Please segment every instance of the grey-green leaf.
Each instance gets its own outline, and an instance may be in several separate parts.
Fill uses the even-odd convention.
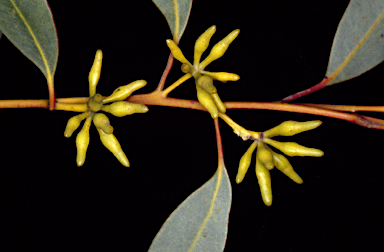
[[[224,165],[219,167],[214,176],[201,187],[192,194],[181,204],[174,211],[165,222],[153,241],[149,249],[150,252],[165,252],[163,251],[182,252],[192,251],[199,252],[223,252],[227,235],[229,213],[231,204],[231,187],[228,175]]]
[[[2,35],[2,34],[1,30],[0,33],[0,39]]]
[[[46,77],[49,85],[53,90],[53,76],[56,68],[58,56],[58,41],[52,15],[48,6],[46,0],[0,0],[0,29],[9,40],[27,57],[41,70]]]
[[[167,21],[172,33],[174,41],[178,43],[186,27],[189,17],[191,9],[192,4],[192,0],[153,0],[153,1],[163,14]]]
[[[330,80],[327,85],[335,84],[358,76],[376,66],[384,60],[384,0],[351,0],[340,22],[334,39],[326,75]]]

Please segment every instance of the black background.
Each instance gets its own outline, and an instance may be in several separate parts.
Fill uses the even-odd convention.
[[[180,203],[213,175],[217,166],[217,156],[214,127],[210,116],[205,112],[176,108],[149,106],[149,112],[120,118],[109,116],[116,135],[131,163],[131,168],[124,168],[101,143],[93,125],[90,131],[91,138],[84,167],[76,167],[75,135],[68,140],[62,135],[67,121],[75,113],[40,109],[6,109],[0,111],[1,153],[1,205],[4,210],[1,227],[14,247],[25,246],[43,251],[68,250],[146,251],[165,220]],[[384,132],[365,128],[343,121],[319,116],[264,110],[230,110],[227,114],[246,129],[264,131],[286,120],[306,121],[319,119],[324,123],[318,129],[280,140],[297,142],[305,146],[322,149],[325,153],[323,158],[299,157],[288,158],[304,181],[303,185],[297,185],[276,169],[272,170],[273,205],[269,208],[263,204],[252,164],[243,182],[237,186],[235,179],[239,160],[249,145],[236,136],[224,122],[220,121],[226,166],[231,180],[233,195],[226,251],[296,251],[345,250],[347,246],[353,246],[352,251],[369,251],[368,246],[374,245],[380,251],[384,209],[383,148]],[[237,73],[242,77],[238,82],[216,83],[221,98],[226,101],[275,101],[318,83],[324,77],[335,31],[349,1],[316,1],[274,1],[252,4],[236,1],[194,1],[189,22],[179,45],[187,58],[192,61],[194,43],[198,36],[214,23],[218,28],[210,43],[215,44],[234,29],[240,28],[240,34],[223,57],[207,67],[207,71],[224,71]],[[148,93],[155,89],[165,66],[169,53],[165,40],[172,37],[165,19],[151,1],[104,2],[82,1],[80,5],[66,1],[49,1],[57,28],[59,40],[59,59],[55,76],[56,97],[83,97],[88,95],[88,75],[96,49],[103,49],[103,66],[97,92],[107,96],[117,87],[139,79],[147,79],[148,85],[136,93]],[[48,97],[45,77],[42,73],[3,36],[0,41],[0,68],[1,74],[0,99],[44,99]],[[382,105],[383,64],[362,76],[324,89],[297,101],[333,104]],[[172,98],[196,99],[193,80],[189,80],[170,94]],[[165,86],[181,77],[180,63],[176,61]]]

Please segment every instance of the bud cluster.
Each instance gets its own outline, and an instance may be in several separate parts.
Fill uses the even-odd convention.
[[[196,40],[194,52],[194,60],[193,65],[186,59],[180,49],[173,40],[168,39],[166,42],[171,51],[172,55],[178,60],[183,63],[181,68],[184,73],[190,73],[195,79],[198,100],[208,111],[213,119],[219,118],[218,117],[219,112],[225,113],[226,109],[223,103],[217,93],[217,89],[213,86],[213,79],[223,82],[230,81],[236,81],[240,79],[239,75],[225,72],[212,72],[204,71],[205,67],[213,61],[223,56],[231,43],[238,35],[240,31],[239,28],[233,31],[215,45],[208,56],[200,63],[201,56],[208,47],[211,38],[216,30],[216,26],[214,25],[208,29]]]
[[[275,136],[290,136],[316,128],[321,125],[322,121],[317,120],[313,121],[302,122],[290,121],[286,121],[275,127],[260,134],[260,138],[254,141],[245,153],[240,160],[238,171],[236,178],[236,183],[241,183],[251,163],[252,155],[256,148],[256,173],[263,201],[269,207],[272,203],[272,199],[271,180],[269,171],[275,167],[286,175],[295,182],[299,184],[304,183],[301,178],[293,169],[293,168],[286,157],[273,151],[268,145],[272,146],[289,156],[307,156],[320,157],[324,155],[323,151],[317,149],[305,147],[293,142],[280,142],[270,139]]]
[[[87,103],[87,108],[84,112],[69,119],[64,134],[65,137],[69,138],[80,125],[81,121],[85,119],[85,123],[76,138],[77,156],[76,161],[78,166],[81,166],[85,163],[86,153],[89,143],[89,131],[92,120],[96,127],[103,145],[114,154],[114,155],[124,166],[129,167],[129,162],[118,141],[113,133],[113,129],[107,116],[99,111],[104,111],[119,117],[136,113],[145,113],[149,110],[146,105],[133,103],[122,101],[127,98],[135,91],[145,86],[147,81],[143,80],[139,80],[118,88],[109,96],[105,98],[101,95],[96,93],[96,87],[100,77],[103,55],[101,50],[98,50],[95,55],[95,59],[89,74],[89,90],[90,98]],[[109,105],[104,105],[108,103],[112,103]]]

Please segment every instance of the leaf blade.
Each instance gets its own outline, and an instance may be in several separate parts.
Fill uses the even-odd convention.
[[[384,60],[384,9],[384,0],[363,0],[365,1],[352,0],[348,6],[340,22],[334,39],[326,75],[329,80],[328,85],[339,83],[358,76],[376,66]]]
[[[173,40],[178,43],[186,27],[189,17],[191,9],[192,4],[192,0],[152,0],[165,17],[167,21],[173,36]]]
[[[47,79],[51,103],[54,96],[53,79],[57,64],[58,54],[58,41],[52,15],[46,0],[31,0],[27,1],[19,0],[0,0],[0,29],[15,46],[41,70]]]
[[[217,169],[215,174],[212,178],[183,201],[169,217],[163,225],[153,241],[149,249],[150,252],[163,251],[208,251],[212,252],[224,250],[228,227],[229,212],[231,204],[231,187],[228,175],[225,166],[223,165]]]

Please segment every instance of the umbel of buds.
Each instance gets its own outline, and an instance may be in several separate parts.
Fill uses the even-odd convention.
[[[133,103],[122,101],[127,98],[135,91],[145,86],[147,81],[143,80],[138,80],[124,86],[118,88],[109,96],[105,98],[101,95],[96,93],[96,87],[100,77],[103,55],[101,50],[97,50],[93,64],[89,76],[89,90],[90,98],[87,103],[86,111],[69,119],[64,134],[65,137],[69,138],[80,125],[81,121],[85,119],[85,123],[76,138],[77,155],[76,162],[78,166],[82,166],[85,163],[86,153],[89,143],[89,131],[92,120],[99,133],[101,141],[106,148],[111,151],[116,158],[126,167],[130,166],[129,162],[118,141],[113,133],[113,129],[107,116],[99,111],[104,111],[119,117],[136,113],[145,113],[149,110],[146,105]],[[105,104],[113,102],[110,106]]]
[[[213,79],[223,82],[230,81],[236,81],[240,79],[239,75],[233,73],[221,72],[209,72],[204,70],[206,66],[210,64],[213,61],[222,57],[232,42],[238,35],[240,31],[239,28],[233,31],[215,45],[208,56],[200,63],[200,60],[202,55],[208,47],[211,38],[216,30],[216,26],[214,25],[208,29],[196,40],[194,52],[194,60],[193,65],[186,59],[180,49],[173,40],[166,40],[167,44],[170,49],[173,56],[178,60],[183,63],[181,68],[184,73],[192,75],[195,79],[198,100],[208,111],[213,119],[219,118],[218,117],[219,112],[225,113],[226,109],[218,94],[216,89],[213,84]]]
[[[272,203],[272,196],[270,172],[269,171],[275,167],[286,175],[295,182],[299,184],[303,183],[303,181],[299,175],[294,171],[289,161],[284,156],[273,151],[268,145],[272,146],[289,156],[305,156],[320,157],[324,155],[323,151],[317,149],[305,147],[293,142],[279,142],[271,139],[271,137],[278,136],[290,136],[309,130],[316,128],[321,125],[322,121],[317,120],[313,121],[302,122],[290,121],[286,121],[275,127],[260,134],[260,138],[254,141],[245,153],[240,160],[238,171],[236,178],[236,183],[241,183],[251,163],[252,155],[256,148],[256,173],[263,201],[269,207]]]

